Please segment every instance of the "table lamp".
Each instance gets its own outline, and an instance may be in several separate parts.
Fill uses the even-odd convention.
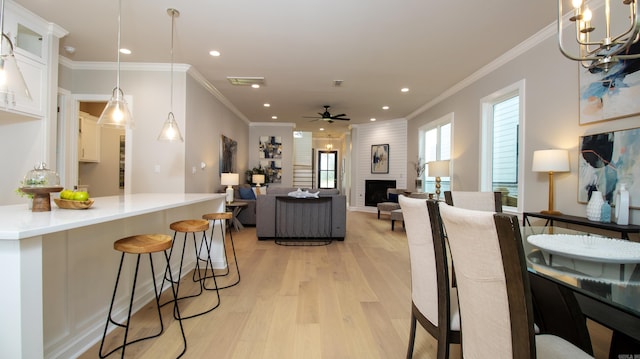
[[[436,196],[436,200],[439,200],[440,195],[441,191],[441,177],[449,177],[450,173],[449,171],[450,165],[450,160],[442,160],[440,161],[432,161],[427,164],[428,170],[428,177],[435,177],[436,185],[435,183],[436,192],[435,190]]]
[[[239,174],[237,173],[222,173],[221,176],[221,184],[227,186],[226,191],[225,189],[226,195],[226,202],[229,203],[233,202],[234,194],[233,185],[238,185],[239,183]]]
[[[548,172],[549,179],[548,210],[541,211],[540,213],[556,215],[561,214],[561,212],[554,210],[554,183],[553,176],[554,172],[567,172],[570,170],[569,165],[569,158],[567,150],[557,149],[551,149],[547,150],[538,150],[533,152],[532,171],[537,172]]]
[[[265,183],[265,175],[263,174],[253,174],[252,177],[252,182],[256,184],[256,193],[257,195],[261,194],[260,192],[260,188],[262,183]]]

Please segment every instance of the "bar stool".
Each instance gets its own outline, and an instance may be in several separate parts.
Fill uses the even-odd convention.
[[[168,265],[169,279],[166,274],[162,282],[168,281],[176,285],[176,301],[178,301],[199,296],[206,290],[215,290],[217,299],[215,305],[208,309],[188,316],[180,316],[178,312],[174,312],[175,319],[188,319],[202,315],[212,311],[220,305],[220,298],[216,279],[214,275],[208,276],[206,274],[210,264],[213,274],[213,266],[210,255],[211,243],[207,238],[206,232],[209,227],[209,221],[201,219],[191,219],[178,221],[170,224],[170,229],[174,231],[174,236],[169,255],[171,259],[174,249],[178,233],[184,233],[180,263],[177,276],[174,282],[171,276],[171,269]],[[197,293],[180,297],[179,293],[185,252],[189,233],[193,240],[196,259],[193,277],[193,282],[198,283],[199,288]],[[205,282],[207,278],[213,278],[214,288],[207,288]],[[196,232],[202,232],[202,238],[199,246],[196,237]],[[201,272],[200,261],[206,262],[204,276]],[[201,253],[204,249],[205,254]],[[169,304],[168,302],[161,305]],[[206,257],[202,258],[203,254]]]
[[[164,329],[160,307],[160,294],[156,285],[155,274],[152,257],[152,253],[163,252],[168,266],[170,261],[166,251],[172,246],[172,240],[170,236],[162,234],[145,234],[141,235],[136,235],[120,239],[114,242],[114,249],[122,253],[116,281],[99,352],[100,358],[105,358],[121,348],[121,357],[124,358],[126,346],[140,341],[157,337],[163,333]],[[153,335],[137,339],[127,342],[128,335],[140,261],[140,257],[144,254],[148,254],[150,263],[151,273],[154,289],[155,300],[160,323],[160,328],[159,332]],[[126,253],[137,255],[135,271],[131,292],[127,317],[126,324],[118,323],[112,317],[112,313],[125,256]],[[103,355],[104,343],[110,323],[125,329],[123,344],[113,349],[107,353]],[[181,320],[178,319],[183,340],[183,349],[178,357],[182,356],[186,351],[186,339]],[[174,297],[174,311],[180,319],[178,306],[175,300],[177,292],[172,285],[172,290]]]
[[[227,265],[226,271],[224,274],[220,274],[214,275],[218,277],[227,276],[230,272],[228,260],[226,247],[225,232],[225,228],[229,227],[228,231],[230,239],[236,269],[237,279],[236,281],[230,284],[218,288],[223,289],[231,287],[237,285],[240,281],[240,274],[238,264],[232,233],[229,226],[227,226],[234,217],[233,212],[222,212],[220,213],[212,213],[206,214],[201,217],[204,219],[213,221],[213,225],[211,227],[211,240],[213,240],[216,221],[219,221],[220,226],[220,230],[222,237],[223,249],[225,261]]]

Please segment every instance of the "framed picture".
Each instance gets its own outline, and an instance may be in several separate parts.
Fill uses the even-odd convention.
[[[615,206],[614,200],[616,191],[622,183],[626,184],[630,197],[630,208],[640,208],[640,181],[636,180],[640,177],[640,163],[637,159],[640,152],[640,128],[630,129],[584,136],[580,137],[579,149],[580,153],[579,161],[578,196],[578,201],[582,203],[588,203],[591,192],[600,191],[611,205]]]
[[[236,173],[236,163],[237,145],[237,141],[233,140],[225,135],[221,135],[220,156],[220,160],[219,165],[220,173]]]
[[[282,183],[282,166],[280,160],[265,160],[261,159],[259,162],[261,167],[264,171],[266,183]]]
[[[385,174],[389,173],[389,144],[380,144],[376,145],[371,145],[371,174]]]
[[[260,136],[259,141],[259,159],[282,159],[282,138],[279,136]]]
[[[585,69],[580,66],[579,87],[580,91],[579,112],[580,124],[584,124],[632,116],[640,113],[640,76],[640,59],[622,60],[614,65],[607,71],[600,69]],[[636,43],[630,47],[629,53],[640,53],[640,43]]]

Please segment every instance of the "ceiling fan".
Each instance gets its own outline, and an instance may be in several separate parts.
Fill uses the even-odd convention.
[[[311,121],[315,121],[320,120],[326,121],[329,123],[333,123],[335,119],[336,120],[340,120],[349,121],[350,119],[343,116],[346,116],[346,114],[331,115],[332,114],[328,111],[330,107],[331,106],[325,105],[323,106],[325,111],[321,113],[319,112],[320,117],[314,116],[315,117],[310,117],[306,116],[303,118],[310,118],[315,119]]]

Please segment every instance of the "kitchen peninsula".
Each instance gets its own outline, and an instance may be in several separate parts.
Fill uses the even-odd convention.
[[[0,269],[5,280],[0,298],[0,358],[37,358],[74,357],[98,340],[102,334],[115,279],[119,255],[113,248],[113,242],[122,237],[142,233],[170,233],[169,224],[182,219],[199,218],[206,213],[225,211],[224,194],[203,193],[199,194],[172,194],[150,193],[95,198],[94,206],[85,210],[62,210],[53,205],[51,212],[31,212],[26,204],[18,205],[0,206]],[[153,298],[151,287],[145,284],[151,281],[149,273],[143,273],[135,306],[138,308]],[[222,239],[219,234],[212,247],[212,259],[216,268],[224,268],[226,264],[222,251]],[[157,267],[156,276],[162,277],[164,261],[159,257],[153,263]],[[121,312],[126,306],[121,297],[115,312]],[[125,269],[132,278],[133,265]],[[195,257],[185,258],[193,265]],[[172,267],[177,267],[178,262],[172,259]]]

